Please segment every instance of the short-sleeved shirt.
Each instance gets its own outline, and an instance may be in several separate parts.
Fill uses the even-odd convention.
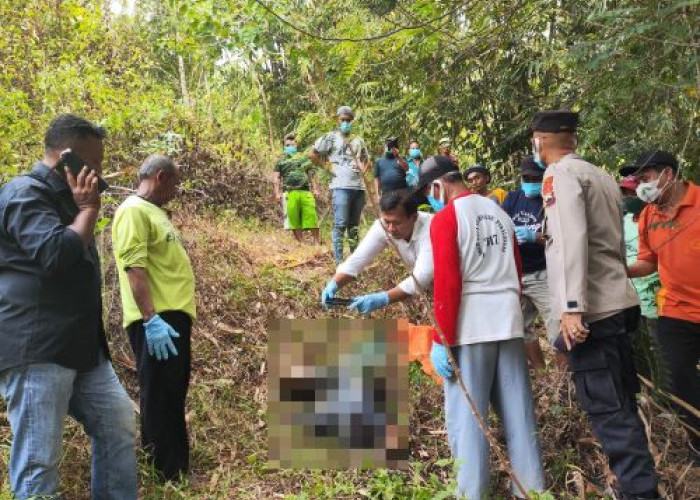
[[[147,272],[151,298],[156,312],[171,311],[181,311],[189,315],[192,319],[196,318],[194,277],[190,261],[182,244],[180,236],[163,209],[137,196],[133,195],[126,199],[116,211],[112,228],[113,248],[118,270],[123,311],[123,324],[125,328],[135,321],[142,319],[142,315],[134,299],[126,272],[128,268],[143,268]]]
[[[330,185],[331,189],[341,188],[345,189],[364,190],[364,183],[355,160],[357,159],[360,164],[364,164],[369,158],[369,154],[363,139],[356,136],[348,141],[340,131],[336,130],[328,133],[316,140],[313,149],[332,164],[332,179]]]
[[[638,278],[633,278],[631,281],[636,290],[640,300],[641,314],[645,317],[655,319],[658,315],[656,300],[656,295],[661,285],[658,274],[656,272],[650,275]],[[629,213],[624,216],[624,227],[625,241],[627,253],[627,265],[630,266],[635,263],[637,259],[639,238],[638,233],[638,225],[634,218],[633,214]]]
[[[381,191],[383,193],[400,189],[404,189],[408,187],[406,180],[406,171],[400,166],[398,157],[386,154],[376,160],[374,167],[374,172],[375,178],[379,179]]]
[[[307,156],[301,153],[297,153],[290,156],[286,156],[278,160],[275,165],[275,171],[280,173],[282,180],[283,191],[302,190],[309,190],[310,180],[310,175],[313,170],[313,166]]]
[[[409,168],[406,174],[406,182],[411,189],[417,186],[420,168],[423,162],[423,158],[414,159],[409,157],[405,158]]]
[[[541,196],[531,197],[527,197],[520,188],[507,194],[505,200],[502,205],[503,210],[506,211],[513,221],[515,226],[526,226],[531,230],[541,234],[544,215],[543,202]],[[544,246],[536,243],[526,242],[519,245],[520,254],[522,263],[523,273],[533,273],[541,270],[546,269],[546,259]]]
[[[659,315],[692,322],[700,323],[700,191],[694,183],[689,182],[684,196],[679,205],[672,210],[666,212],[659,210],[657,204],[651,204],[644,208],[639,217],[639,249],[638,260],[642,260],[657,263],[662,286],[657,295]]]

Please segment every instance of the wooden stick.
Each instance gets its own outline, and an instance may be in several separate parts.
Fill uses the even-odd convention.
[[[697,418],[700,418],[700,411],[685,401],[656,387],[653,383],[641,375],[638,374],[639,379],[648,387],[674,402],[686,410],[690,413]],[[696,433],[699,431],[695,431]]]

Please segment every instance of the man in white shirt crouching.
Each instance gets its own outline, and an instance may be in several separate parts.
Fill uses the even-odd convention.
[[[405,264],[413,269],[412,274],[396,286],[388,290],[355,297],[348,307],[365,315],[397,301],[404,300],[425,290],[433,283],[433,258],[429,231],[432,215],[417,211],[419,201],[408,189],[387,192],[380,199],[380,218],[375,221],[368,232],[352,255],[338,266],[335,276],[329,281],[322,293],[321,301],[324,306],[330,305],[339,289],[356,278],[373,260],[384,249],[390,245],[395,246]]]

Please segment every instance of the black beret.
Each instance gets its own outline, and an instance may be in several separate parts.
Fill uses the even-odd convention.
[[[537,165],[534,161],[534,157],[531,155],[525,157],[521,162],[519,166],[522,175],[530,175],[541,176],[544,174],[544,170]]]
[[[531,126],[532,131],[555,133],[564,132],[575,132],[578,124],[578,113],[567,110],[556,110],[554,111],[541,111],[535,114]]]
[[[638,170],[647,167],[653,167],[658,166],[667,167],[671,167],[674,172],[678,170],[678,163],[676,158],[670,153],[659,150],[651,150],[643,153],[638,157],[633,166]]]

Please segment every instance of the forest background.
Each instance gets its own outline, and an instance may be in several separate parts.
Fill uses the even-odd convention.
[[[104,125],[109,132],[104,172],[116,188],[106,200],[100,240],[105,260],[106,308],[116,365],[136,401],[134,369],[119,323],[119,309],[107,237],[111,211],[133,184],[137,167],[149,152],[172,154],[182,166],[185,182],[177,220],[187,239],[197,273],[201,318],[191,401],[194,475],[184,486],[160,487],[144,472],[145,498],[356,498],[434,498],[443,493],[449,465],[440,422],[438,389],[413,392],[411,473],[273,473],[264,466],[264,321],[271,315],[322,317],[315,303],[319,287],[332,271],[331,257],[297,247],[276,232],[280,217],[268,182],[285,133],[296,131],[302,148],[334,126],[336,107],[344,103],[356,109],[356,129],[377,156],[387,136],[419,140],[424,154],[434,154],[439,137],[450,136],[463,166],[479,161],[493,169],[496,184],[509,189],[517,185],[517,164],[530,150],[527,127],[535,110],[569,107],[580,112],[579,154],[612,172],[647,148],[662,148],[680,156],[685,177],[697,179],[699,171],[700,0],[500,0],[3,0],[0,4],[0,182],[29,169],[42,154],[42,135],[49,121],[60,112],[74,112]],[[606,469],[576,406],[558,397],[540,404],[557,433],[544,453],[556,498],[578,498]],[[75,427],[69,427],[64,484],[69,498],[86,498],[89,447]],[[669,445],[658,459],[670,493],[687,494],[682,451]],[[7,463],[9,437],[5,417],[0,417],[0,471]],[[677,443],[683,431],[660,420],[664,443]],[[381,270],[368,286],[379,286],[395,277]],[[396,310],[425,319],[425,311],[416,305]],[[667,415],[649,404],[645,407],[650,415]],[[585,429],[568,438],[566,432],[579,424]],[[418,385],[430,383],[411,371]],[[319,206],[327,217],[326,200]]]

